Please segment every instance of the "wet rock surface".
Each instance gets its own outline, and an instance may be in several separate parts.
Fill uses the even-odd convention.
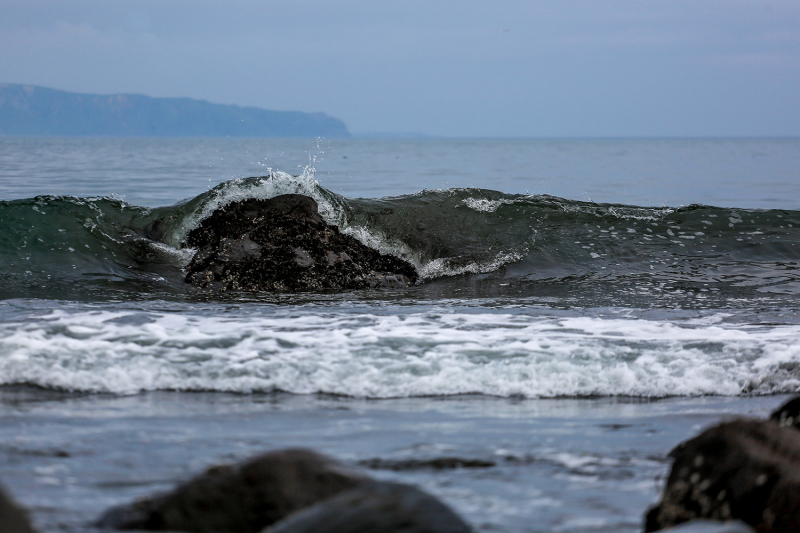
[[[316,202],[308,196],[289,194],[266,200],[250,199],[230,204],[216,211],[188,234],[185,245],[199,249],[187,268],[185,281],[201,288],[219,291],[301,291],[330,289],[404,288],[416,282],[417,274],[413,265],[397,257],[381,254],[348,235],[340,233],[336,226],[328,225],[319,214]]]
[[[265,454],[239,465],[214,467],[167,494],[111,509],[97,522],[97,526],[104,529],[189,532],[204,533],[257,533],[262,531],[274,533],[470,533],[470,527],[448,507],[434,497],[411,486],[397,483],[375,481],[323,455],[305,449],[288,449]]]
[[[372,482],[343,493],[297,513],[268,529],[263,533],[471,533],[471,528],[449,508],[435,498],[411,486],[388,482]]]
[[[0,532],[5,533],[34,533],[34,530],[30,523],[26,512],[16,505],[6,493],[0,487]]]
[[[310,506],[368,481],[366,477],[329,458],[309,450],[290,449],[265,454],[238,465],[214,467],[165,495],[138,501],[132,504],[111,509],[97,522],[100,527],[125,530],[176,531],[207,533],[255,533],[299,510]]]
[[[771,413],[770,419],[775,421],[781,426],[788,427],[792,427],[800,430],[800,395],[790,400]]]
[[[671,452],[674,462],[660,503],[649,511],[646,517],[645,531],[656,531],[699,518],[718,520],[740,520],[762,532],[800,532],[800,432],[789,423],[779,424],[781,408],[771,420],[740,419],[720,424],[683,443]]]

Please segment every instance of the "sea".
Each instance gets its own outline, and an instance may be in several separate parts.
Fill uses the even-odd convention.
[[[40,532],[98,532],[94,520],[109,507],[167,490],[208,467],[287,447],[311,447],[375,477],[413,484],[441,499],[480,532],[641,532],[644,512],[657,501],[670,465],[669,450],[709,425],[737,415],[763,417],[800,390],[800,139],[258,139],[26,138],[0,137],[0,484],[29,511]],[[269,198],[286,192],[313,196],[325,220],[370,246],[414,263],[421,282],[405,290],[330,291],[303,293],[208,293],[184,283],[184,268],[195,252],[183,244],[188,232],[215,210],[246,198]]]

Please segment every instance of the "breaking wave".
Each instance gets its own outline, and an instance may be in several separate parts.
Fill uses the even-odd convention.
[[[633,319],[625,316],[595,317],[503,312],[466,312],[438,307],[427,312],[394,310],[390,313],[360,313],[279,308],[254,314],[229,310],[221,314],[190,312],[55,309],[32,318],[0,324],[0,384],[21,383],[67,390],[129,394],[152,390],[204,390],[246,393],[280,391],[303,394],[324,393],[373,398],[483,394],[505,397],[618,396],[658,397],[680,395],[724,395],[788,393],[800,390],[800,325],[746,326],[726,323],[720,313],[687,320]]]
[[[187,233],[212,212],[238,200],[298,192],[315,198],[323,218],[372,247],[410,260],[421,274],[422,286],[441,288],[448,283],[476,295],[544,296],[568,300],[593,295],[595,304],[609,298],[614,305],[636,305],[663,293],[688,305],[756,298],[795,299],[800,292],[800,211],[723,208],[699,205],[678,208],[596,204],[541,195],[516,195],[481,189],[426,190],[412,195],[376,199],[346,198],[321,187],[310,172],[296,177],[275,171],[268,176],[227,181],[201,195],[172,206],[156,208],[139,207],[108,197],[86,198],[51,196],[0,202],[0,298],[100,296],[110,293],[138,298],[186,293],[181,271],[194,253],[182,245]]]

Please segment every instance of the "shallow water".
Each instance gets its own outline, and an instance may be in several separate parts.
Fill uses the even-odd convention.
[[[722,418],[740,415],[763,417],[788,397],[777,396],[754,398],[677,398],[654,401],[628,398],[537,400],[503,399],[481,396],[368,400],[315,395],[191,393],[159,392],[123,397],[69,394],[21,388],[0,389],[0,475],[19,500],[33,509],[37,522],[47,531],[96,531],[85,524],[109,507],[168,488],[210,465],[243,459],[267,450],[299,446],[317,449],[380,478],[415,484],[444,500],[481,532],[609,531],[640,532],[644,510],[657,500],[661,482],[668,471],[667,453],[674,445]],[[450,458],[481,462],[485,466],[440,469],[407,463],[410,458],[422,462]]]
[[[107,507],[168,487],[211,464],[286,446],[308,446],[370,470],[374,476],[416,483],[453,506],[480,531],[638,531],[647,506],[657,499],[668,450],[706,425],[733,414],[763,416],[800,388],[800,215],[800,140],[510,140],[338,141],[0,138],[0,479],[32,512],[44,532],[83,531]],[[189,230],[213,210],[241,198],[266,198],[292,191],[314,196],[324,217],[361,241],[414,262],[424,281],[408,290],[287,294],[208,294],[185,285],[182,268],[194,252],[181,243]],[[443,458],[479,460],[484,468],[413,468],[414,462]]]

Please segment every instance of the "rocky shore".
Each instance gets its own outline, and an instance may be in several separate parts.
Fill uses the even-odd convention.
[[[201,289],[215,291],[303,291],[329,289],[339,290],[381,288],[405,288],[415,283],[418,277],[414,266],[400,258],[383,254],[366,246],[351,236],[341,233],[337,227],[326,223],[319,214],[317,203],[310,197],[294,194],[287,194],[264,200],[251,199],[233,203],[217,210],[189,233],[185,245],[198,250],[188,266],[185,281]]]
[[[241,464],[215,467],[178,487],[174,491],[110,510],[99,520],[98,526],[107,529],[157,531],[180,531],[194,533],[325,533],[468,533],[472,530],[451,510],[434,497],[408,485],[376,481],[332,459],[309,450],[289,449],[265,454]]]
[[[34,530],[30,523],[27,513],[13,502],[1,488],[0,491],[0,531],[4,533],[34,533]]]
[[[361,460],[348,465],[308,449],[274,450],[237,464],[215,466],[165,493],[152,495],[105,511],[91,526],[103,531],[119,530],[236,533],[464,533],[474,530],[447,506],[433,496],[407,484],[376,480],[359,468],[399,470],[421,468],[435,469],[494,468],[494,462],[467,461],[454,457],[425,462]],[[768,419],[740,418],[726,420],[681,443],[669,455],[674,461],[659,502],[644,517],[644,531],[671,531],[675,533],[745,533],[760,532],[785,533],[800,530],[800,396],[777,408]],[[0,492],[0,530],[4,533],[34,533],[27,516],[5,493]]]
[[[725,422],[707,429],[696,437],[677,446],[670,454],[674,462],[660,502],[646,514],[645,532],[657,531],[696,519],[707,519],[723,521],[739,520],[762,532],[786,533],[800,531],[800,419],[800,398],[795,398],[777,409],[768,420],[741,418]]]

